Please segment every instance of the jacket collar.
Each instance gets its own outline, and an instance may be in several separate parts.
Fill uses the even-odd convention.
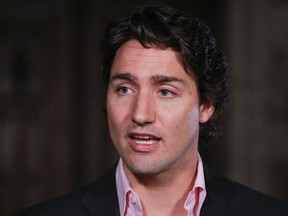
[[[108,173],[94,183],[86,187],[84,194],[83,194],[81,202],[84,207],[88,211],[91,216],[118,216],[120,215],[119,211],[119,207],[117,194],[116,189],[116,183],[115,176],[116,166],[114,166]]]
[[[236,216],[240,216],[242,215],[240,211],[234,208],[231,204],[232,200],[235,195],[235,190],[234,188],[229,181],[212,171],[208,169],[207,165],[204,165],[204,171],[206,188],[207,194],[200,213],[201,216],[232,216],[230,215]]]

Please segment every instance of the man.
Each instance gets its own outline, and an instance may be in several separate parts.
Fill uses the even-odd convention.
[[[250,189],[237,183],[225,179],[210,171],[203,163],[198,151],[198,146],[207,142],[217,134],[215,123],[224,110],[228,102],[230,93],[226,75],[226,60],[223,54],[217,47],[214,39],[209,28],[201,21],[175,9],[163,6],[143,6],[136,9],[131,16],[119,19],[111,23],[106,29],[103,47],[104,54],[103,67],[104,82],[107,86],[107,116],[111,138],[120,156],[119,162],[106,175],[95,182],[77,191],[38,205],[17,214],[23,216],[72,216],[101,215],[111,216],[115,215],[128,216],[134,215],[155,216],[201,216],[219,215],[223,216],[258,215],[288,215],[288,208],[284,203]]]

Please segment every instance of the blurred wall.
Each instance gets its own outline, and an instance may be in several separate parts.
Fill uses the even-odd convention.
[[[226,46],[230,62],[231,79],[233,88],[233,96],[232,96],[228,138],[229,146],[229,167],[227,175],[232,178],[263,192],[273,195],[288,201],[288,97],[288,28],[287,24],[288,16],[288,2],[280,0],[244,0],[230,0],[228,7],[227,42]]]
[[[104,92],[101,77],[101,55],[99,47],[105,25],[112,19],[124,14],[132,7],[146,1],[120,0],[108,0],[103,2],[88,0],[1,0],[0,6],[0,215],[9,215],[13,212],[28,206],[48,199],[74,189],[95,180],[117,161],[117,155],[109,139],[104,111]],[[233,89],[233,97],[229,115],[223,119],[223,136],[213,145],[202,150],[203,157],[208,164],[224,175],[247,184],[262,191],[287,200],[287,162],[286,131],[288,126],[286,85],[285,80],[287,76],[287,32],[283,20],[287,19],[287,4],[283,1],[239,1],[186,0],[170,1],[162,1],[201,18],[211,25],[219,45],[227,54],[230,64],[230,73]]]

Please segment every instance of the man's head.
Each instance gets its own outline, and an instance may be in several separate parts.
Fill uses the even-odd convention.
[[[175,9],[163,6],[142,6],[135,9],[131,15],[117,20],[111,23],[106,29],[105,36],[105,40],[102,47],[104,53],[103,66],[103,76],[106,87],[109,85],[111,68],[116,54],[120,47],[128,41],[134,39],[141,43],[144,48],[157,47],[161,49],[165,49],[169,48],[179,53],[185,70],[196,82],[198,91],[200,104],[213,105],[214,109],[214,113],[208,122],[200,123],[200,136],[199,143],[204,144],[217,135],[217,128],[215,122],[225,109],[229,100],[230,91],[226,75],[226,69],[227,65],[225,56],[217,47],[213,36],[210,29],[200,20]]]

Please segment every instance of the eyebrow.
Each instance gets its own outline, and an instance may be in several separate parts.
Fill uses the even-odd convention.
[[[117,73],[115,74],[112,76],[111,75],[110,82],[111,82],[115,80],[120,80],[135,81],[136,79],[137,78],[130,73]]]
[[[155,75],[151,77],[150,80],[152,80],[154,84],[165,83],[171,82],[175,82],[184,83],[184,80],[180,78],[166,75]],[[137,80],[137,77],[136,77],[130,73],[117,73],[110,77],[110,82],[113,82],[115,80],[124,80],[134,82]]]
[[[157,84],[158,83],[173,82],[177,82],[184,83],[184,80],[180,78],[171,76],[163,75],[156,75],[150,78],[154,81],[153,82]]]

